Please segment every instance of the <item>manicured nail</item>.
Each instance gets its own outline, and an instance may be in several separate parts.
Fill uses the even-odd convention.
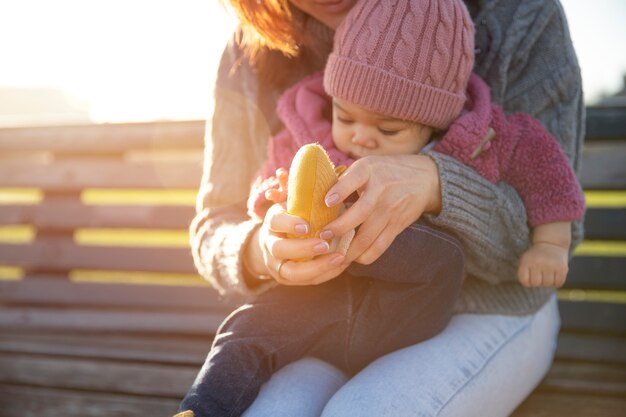
[[[325,205],[326,203],[327,207],[331,207],[336,204],[339,200],[339,196],[337,193],[333,193],[325,197]]]
[[[323,253],[328,252],[330,248],[328,243],[326,242],[321,242],[314,246],[314,248],[313,248],[316,253]]]
[[[309,233],[308,232],[308,225],[302,223],[300,224],[295,225],[294,230],[295,228],[296,233],[303,234]]]
[[[320,233],[320,238],[325,240],[329,240],[333,239],[334,235],[332,231],[328,230],[325,230]]]
[[[340,254],[336,256],[335,255],[332,259],[331,257],[330,263],[332,266],[337,267],[341,265],[344,260],[345,256]]]

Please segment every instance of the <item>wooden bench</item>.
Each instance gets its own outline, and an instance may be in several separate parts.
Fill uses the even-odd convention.
[[[50,416],[171,416],[194,378],[209,349],[215,329],[234,304],[221,302],[211,288],[195,273],[187,242],[187,227],[194,214],[194,198],[201,174],[203,125],[202,121],[64,127],[0,129],[0,415],[5,417]],[[563,327],[555,364],[537,391],[516,411],[515,416],[623,416],[626,409],[626,249],[626,109],[593,109],[589,109],[588,132],[582,179],[591,207],[586,220],[587,238],[572,263],[567,288],[559,291]]]

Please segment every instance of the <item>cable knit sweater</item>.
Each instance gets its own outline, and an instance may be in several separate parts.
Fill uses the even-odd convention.
[[[268,139],[284,128],[275,114],[277,100],[287,87],[323,68],[332,44],[332,32],[314,20],[305,21],[305,43],[301,46],[298,58],[290,59],[276,54],[264,63],[261,72],[275,77],[262,77],[233,38],[223,53],[216,84],[214,114],[207,125],[204,172],[197,199],[197,214],[190,226],[190,242],[196,268],[222,295],[250,297],[267,289],[271,284],[250,287],[245,279],[242,258],[243,251],[258,222],[247,215],[246,204],[252,182],[267,158]],[[570,38],[563,11],[557,0],[481,0],[467,3],[476,26],[476,58],[474,71],[490,85],[492,101],[501,105],[506,113],[523,112],[535,117],[557,138],[576,171],[584,132],[584,109],[579,68]],[[528,314],[537,311],[554,291],[546,288],[526,289],[518,283],[516,275],[519,258],[529,245],[529,231],[523,202],[514,190],[504,182],[494,184],[451,156],[438,152],[431,152],[440,173],[442,209],[438,216],[427,216],[433,224],[454,231],[464,245],[467,276],[457,306],[457,312],[512,314]],[[581,222],[574,222],[573,247],[582,239]]]
[[[554,138],[533,118],[521,112],[506,116],[500,107],[491,102],[488,86],[474,73],[470,78],[466,92],[467,100],[462,112],[435,146],[434,150],[451,156],[474,169],[485,178],[494,183],[505,181],[516,190],[525,204],[528,222],[531,227],[552,222],[580,220],[584,212],[584,199],[579,185],[567,158]],[[324,92],[322,71],[306,78],[287,90],[278,101],[277,113],[286,128],[270,140],[267,160],[252,188],[248,205],[248,211],[262,220],[271,203],[265,197],[265,190],[278,187],[273,173],[280,167],[288,169],[298,149],[305,144],[317,142],[323,146],[336,166],[352,164],[353,160],[336,148],[332,136],[332,126],[329,116],[332,109],[332,99]],[[496,133],[488,141],[484,140],[490,127]]]

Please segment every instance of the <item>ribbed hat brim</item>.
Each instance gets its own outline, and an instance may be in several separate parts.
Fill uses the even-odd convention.
[[[439,129],[446,129],[459,116],[465,101],[465,94],[458,94],[395,75],[387,71],[383,71],[375,67],[332,53],[328,59],[324,79],[324,87],[328,94],[361,106],[370,111],[405,120],[416,122]]]

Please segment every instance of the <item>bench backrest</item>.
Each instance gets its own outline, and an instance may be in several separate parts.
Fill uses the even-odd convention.
[[[55,332],[59,331],[197,335],[214,332],[221,320],[234,304],[220,302],[214,291],[195,273],[187,242],[187,227],[194,214],[194,198],[201,174],[204,123],[198,121],[62,127],[0,129],[0,328]],[[624,298],[626,255],[626,109],[589,108],[587,124],[588,130],[582,167],[582,180],[590,205],[586,220],[587,239],[573,260],[566,288],[559,293],[564,328],[579,331],[625,333],[626,302]]]
[[[86,126],[6,129],[0,130],[0,184],[5,200],[0,206],[0,271],[4,275],[0,285],[0,296],[4,305],[0,320],[0,326],[47,331],[65,330],[107,332],[207,333],[213,331],[229,306],[218,303],[215,294],[195,272],[188,248],[186,230],[194,214],[194,198],[201,176],[204,124],[198,121]]]

